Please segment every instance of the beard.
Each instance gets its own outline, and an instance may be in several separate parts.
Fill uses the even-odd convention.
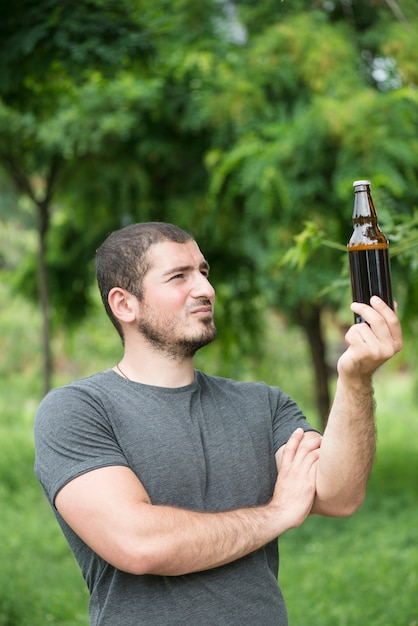
[[[212,342],[216,338],[217,332],[212,316],[200,320],[200,329],[193,331],[175,323],[171,317],[167,319],[160,317],[151,310],[145,310],[143,318],[137,323],[137,329],[154,349],[175,360],[193,357],[198,350]]]

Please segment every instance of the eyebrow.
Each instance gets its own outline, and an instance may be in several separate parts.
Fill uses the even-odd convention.
[[[185,266],[180,266],[172,268],[163,273],[163,276],[169,276],[169,275],[177,273],[193,271],[196,267],[192,265],[183,265]],[[210,268],[209,263],[205,260],[206,261],[202,261],[199,265],[199,270],[206,270],[209,272]]]

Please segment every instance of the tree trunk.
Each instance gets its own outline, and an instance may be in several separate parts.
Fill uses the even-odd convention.
[[[329,370],[326,361],[326,346],[321,324],[321,309],[320,305],[308,304],[305,306],[300,306],[296,314],[300,325],[303,329],[308,340],[314,368],[317,406],[321,420],[322,427],[325,428],[329,413],[330,407]]]
[[[13,155],[9,154],[1,160],[14,181],[18,190],[29,197],[38,210],[38,229],[39,235],[38,266],[38,289],[42,320],[42,340],[43,366],[43,389],[45,394],[50,390],[53,367],[50,337],[50,310],[47,259],[47,238],[50,222],[50,210],[54,188],[62,159],[57,154],[52,158],[47,174],[44,179],[45,187],[43,200],[39,198],[32,184],[31,177],[21,168],[19,160],[15,159]]]
[[[39,233],[38,284],[39,298],[42,321],[42,332],[41,339],[42,343],[43,365],[43,389],[45,394],[50,390],[53,366],[50,336],[50,311],[48,279],[48,273],[46,257],[47,247],[46,239],[49,226],[49,208],[47,202],[38,203],[39,215]]]

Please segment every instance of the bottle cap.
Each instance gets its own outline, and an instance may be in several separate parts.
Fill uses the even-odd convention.
[[[358,180],[353,182],[353,187],[355,187],[361,185],[369,185],[370,187],[370,181],[368,180]]]

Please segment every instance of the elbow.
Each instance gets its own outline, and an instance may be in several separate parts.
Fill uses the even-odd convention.
[[[109,561],[112,566],[126,573],[139,576],[148,575],[165,575],[167,576],[187,573],[180,570],[177,565],[179,559],[169,559],[169,555],[165,554],[161,547],[157,545],[152,541],[147,541],[138,546],[130,546],[130,548],[125,545],[118,550],[113,559]]]
[[[153,574],[158,567],[156,551],[152,549],[148,542],[140,540],[136,537],[128,539],[127,534],[114,537],[104,545],[99,546],[94,544],[90,546],[97,554],[101,558],[114,568],[126,573],[134,575],[140,575]]]
[[[335,513],[331,516],[342,518],[349,517],[355,514],[363,504],[365,497],[358,498],[352,499],[346,502],[341,503],[335,507]]]
[[[111,564],[118,569],[126,573],[139,576],[154,574],[162,574],[163,564],[156,554],[153,553],[149,550],[140,550],[121,553],[117,556],[120,558],[115,558]]]
[[[351,500],[352,501],[347,502],[343,517],[348,517],[356,513],[360,508],[364,502],[366,496],[366,492],[364,489],[361,493],[357,493]]]
[[[126,555],[117,562],[110,563],[116,568],[126,573],[138,576],[141,576],[156,573],[156,564],[148,555],[140,554],[129,554],[131,555]]]
[[[359,510],[365,499],[365,490],[361,490],[349,495],[343,494],[327,499],[322,499],[317,496],[312,509],[312,514],[317,514],[330,517],[343,518],[352,516]]]

